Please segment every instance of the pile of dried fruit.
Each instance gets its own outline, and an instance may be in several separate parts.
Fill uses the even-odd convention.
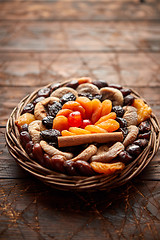
[[[36,98],[25,106],[21,115],[15,122],[19,129],[20,135],[20,140],[23,147],[29,156],[37,161],[43,166],[59,172],[71,175],[78,175],[91,176],[98,173],[109,174],[123,170],[125,166],[135,159],[144,149],[147,146],[151,131],[149,121],[152,111],[150,107],[141,99],[137,99],[132,95],[131,90],[115,84],[108,84],[104,81],[92,80],[89,78],[81,78],[70,81],[64,85],[56,84],[50,86],[50,87],[39,90]],[[123,132],[123,142],[99,144],[100,143],[85,144],[76,146],[64,147],[58,147],[58,137],[74,136],[88,134],[88,135],[115,132]]]

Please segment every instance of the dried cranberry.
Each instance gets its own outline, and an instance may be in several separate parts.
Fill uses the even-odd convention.
[[[140,133],[144,133],[150,131],[151,129],[150,123],[147,121],[143,121],[145,122],[141,122],[139,126],[139,131]]]
[[[124,97],[130,94],[131,94],[131,89],[124,88],[120,89],[120,90]]]
[[[78,81],[79,80],[74,79],[76,80],[72,80],[68,82],[65,86],[68,87],[75,89],[77,88],[79,84]]]
[[[28,103],[23,109],[23,110],[22,114],[26,113],[30,113],[33,114],[34,112],[34,104],[32,103]]]
[[[106,81],[102,80],[93,80],[92,83],[93,84],[99,88],[99,89],[105,87],[109,86],[108,85],[108,83]]]
[[[24,131],[20,133],[20,140],[23,147],[25,147],[27,143],[31,140],[31,137],[29,133],[30,132]]]
[[[141,149],[138,145],[134,144],[131,144],[127,146],[126,150],[129,154],[135,158],[141,153]]]
[[[45,98],[49,97],[50,93],[50,88],[43,88],[39,90],[37,94],[39,97],[45,97]]]
[[[124,97],[124,101],[123,104],[126,105],[132,105],[135,98],[133,97],[135,96],[130,95],[126,95],[128,96]]]
[[[42,124],[48,129],[52,129],[53,123],[54,116],[53,118],[52,116],[48,116],[42,119]]]
[[[124,113],[124,109],[120,106],[113,106],[112,111],[116,113],[117,117],[123,117]]]

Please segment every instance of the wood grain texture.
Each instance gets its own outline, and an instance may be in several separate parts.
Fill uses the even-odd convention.
[[[91,51],[112,52],[116,51],[118,52],[151,51],[155,52],[160,51],[160,26],[159,22],[143,22],[121,21],[117,22],[113,21],[107,22],[95,22],[91,21],[87,22],[68,22],[62,22],[58,21],[54,22],[42,21],[43,22],[37,21],[38,22],[31,21],[27,22],[23,21],[11,22],[13,21],[0,21],[0,51],[50,51],[61,51]]]
[[[30,1],[17,1],[10,4],[10,2],[0,2],[0,7],[3,11],[1,12],[0,19],[5,20],[57,20],[63,21],[72,20],[90,20],[94,21],[103,20],[126,20],[130,19],[135,20],[144,20],[142,19],[151,20],[155,20],[159,19],[159,11],[160,3],[153,1],[147,1],[142,5],[139,0],[135,1],[130,1],[44,1],[46,2],[38,1],[34,1],[31,5]]]

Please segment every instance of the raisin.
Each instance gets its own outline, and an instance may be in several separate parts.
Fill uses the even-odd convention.
[[[23,109],[23,110],[22,114],[26,113],[30,113],[33,114],[34,112],[34,104],[32,103],[28,103]]]
[[[99,89],[104,87],[108,87],[108,83],[106,81],[102,80],[93,80],[92,83],[93,84],[99,88]]]
[[[80,173],[80,175],[89,176],[95,175],[94,174],[94,172],[92,168],[91,169],[91,165],[87,162],[82,160],[77,160],[79,161],[74,162],[73,166],[74,166],[78,173]]]
[[[55,129],[50,129],[42,131],[41,132],[40,134],[43,139],[49,143],[50,142],[57,143],[57,137],[61,135],[59,131]]]
[[[120,89],[120,90],[124,97],[130,94],[131,94],[131,89],[124,88]]]
[[[35,98],[33,101],[34,106],[35,105],[39,102],[45,99],[45,97],[37,97],[39,98]]]
[[[72,93],[71,92],[64,94],[63,97],[60,98],[60,102],[63,106],[66,102],[71,101],[75,101],[76,100],[76,96]]]
[[[124,109],[120,106],[113,106],[112,111],[116,113],[117,117],[122,117],[124,114]]]
[[[126,105],[132,105],[134,101],[135,97],[134,99],[134,96],[130,95],[126,95],[128,96],[124,97],[124,101],[123,104]]]
[[[142,139],[146,139],[149,140],[151,132],[150,130],[149,132],[148,132],[141,134],[138,135],[138,138]]]
[[[141,153],[141,149],[138,145],[134,144],[129,144],[131,145],[127,146],[126,150],[129,154],[135,158]]]
[[[50,93],[50,88],[42,88],[44,89],[40,89],[37,94],[37,96],[41,97],[45,97],[45,98],[49,97]]]
[[[52,129],[53,123],[54,116],[53,118],[52,116],[48,116],[42,119],[42,124],[48,129]]]
[[[127,126],[127,121],[123,118],[118,117],[117,116],[116,121],[119,122],[120,126],[120,128],[128,127]]]
[[[139,146],[140,146],[141,149],[144,149],[148,144],[148,140],[146,139],[138,139],[134,141],[133,144],[135,144]]]
[[[144,133],[150,131],[151,129],[151,127],[148,121],[143,121],[145,122],[141,122],[139,126],[139,131],[140,133]]]
[[[67,160],[66,162],[65,160],[64,167],[68,175],[74,176],[78,175],[78,174],[74,166],[74,161],[70,160]]]
[[[68,82],[65,86],[68,87],[75,89],[77,88],[79,84],[78,81],[79,80],[74,79],[76,80],[72,80]]]
[[[31,140],[31,136],[30,136],[29,132],[25,131],[22,131],[20,134],[20,140],[23,147],[25,147],[27,143]]]
[[[125,151],[121,151],[118,156],[118,160],[121,162],[125,163],[126,164],[130,163],[133,159],[133,158],[128,152],[124,150]]]
[[[25,124],[20,127],[20,132],[27,131],[28,133],[28,124]]]
[[[55,118],[57,114],[59,111],[60,109],[61,111],[62,105],[60,103],[55,101],[52,105],[48,105],[48,115],[51,116]]]
[[[108,87],[115,88],[119,90],[122,89],[122,86],[118,84],[114,84],[110,83],[112,84],[108,84]]]

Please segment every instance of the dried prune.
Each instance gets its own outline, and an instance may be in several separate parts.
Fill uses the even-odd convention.
[[[140,146],[140,148],[144,149],[148,144],[148,140],[146,139],[138,139],[133,142],[133,143],[139,146]]]
[[[102,80],[93,80],[92,83],[93,84],[99,88],[99,89],[105,87],[109,86],[108,85],[108,83],[106,81]]]
[[[134,144],[131,144],[127,146],[126,150],[129,154],[135,158],[141,153],[141,149],[138,145]]]
[[[39,98],[35,98],[33,101],[34,106],[35,105],[39,102],[45,99],[45,97],[37,97]]]
[[[138,138],[142,139],[146,139],[149,140],[151,132],[152,131],[149,131],[138,135]]]
[[[32,103],[28,103],[23,109],[23,110],[22,114],[26,113],[30,113],[33,114],[34,112],[34,104]]]
[[[52,116],[48,116],[42,119],[42,123],[47,129],[51,129],[53,125],[53,121],[54,117]]]
[[[102,101],[102,95],[100,94],[95,94],[97,95],[93,95],[92,98],[93,99],[97,99],[101,101]]]
[[[71,101],[75,101],[76,99],[76,97],[73,93],[69,92],[65,94],[60,98],[60,102],[63,106],[66,102]]]
[[[44,160],[44,156],[43,151],[39,143],[35,143],[32,150],[33,156],[40,164],[44,166],[45,164]]]
[[[88,162],[81,160],[79,160],[75,162],[74,163],[73,165],[77,171],[80,175],[89,176],[95,175],[94,174],[94,173],[93,169],[92,169],[90,164]]]
[[[20,132],[27,131],[28,131],[28,124],[25,124],[20,127]]]
[[[42,131],[41,132],[40,134],[42,138],[43,139],[47,142],[49,143],[50,142],[57,143],[57,137],[61,135],[59,131],[55,129],[50,129]]]
[[[50,86],[51,92],[52,92],[60,87],[61,84],[59,83],[55,83]]]
[[[48,105],[48,115],[54,117],[54,119],[59,111],[59,109],[60,111],[62,107],[61,103],[55,101],[55,103],[54,101],[52,105]]]
[[[66,160],[66,158],[64,156],[60,155],[55,155],[51,157],[50,160],[50,168],[56,171],[64,173],[65,171],[64,164]]]
[[[70,81],[64,86],[69,87],[75,89],[77,88],[79,84],[78,82],[79,81],[75,79]]]
[[[31,136],[30,136],[29,132],[25,131],[22,131],[20,134],[20,140],[23,147],[25,147],[27,143],[31,140]]]
[[[64,167],[68,175],[74,176],[78,175],[78,174],[74,166],[74,161],[70,160],[67,160],[66,162],[65,160]]]
[[[41,97],[45,97],[45,98],[49,97],[50,93],[50,88],[43,88],[39,90],[37,94],[37,96]]]
[[[127,121],[123,118],[118,117],[117,116],[116,121],[119,122],[120,126],[120,128],[128,127],[127,126]]]
[[[130,163],[133,159],[133,158],[128,152],[124,150],[125,151],[121,151],[118,156],[118,160],[121,162],[125,163],[126,164]]]
[[[118,84],[114,84],[110,83],[112,84],[108,84],[108,87],[115,88],[119,90],[122,89],[122,86]]]
[[[79,96],[86,97],[90,99],[90,100],[97,99],[101,101],[102,99],[102,95],[100,94],[93,95],[90,93],[82,93],[80,94],[79,95]]]
[[[126,95],[128,96],[124,97],[124,101],[123,104],[126,105],[132,105],[134,101],[135,97],[134,99],[134,96],[130,95]]]
[[[120,106],[113,106],[112,111],[116,113],[117,117],[123,117],[124,113],[124,109]]]
[[[131,93],[131,89],[125,88],[124,88],[120,89],[120,90],[124,97],[130,94]]]
[[[145,122],[141,122],[139,126],[139,131],[140,133],[144,133],[150,131],[151,129],[150,123],[147,121],[143,121]]]

